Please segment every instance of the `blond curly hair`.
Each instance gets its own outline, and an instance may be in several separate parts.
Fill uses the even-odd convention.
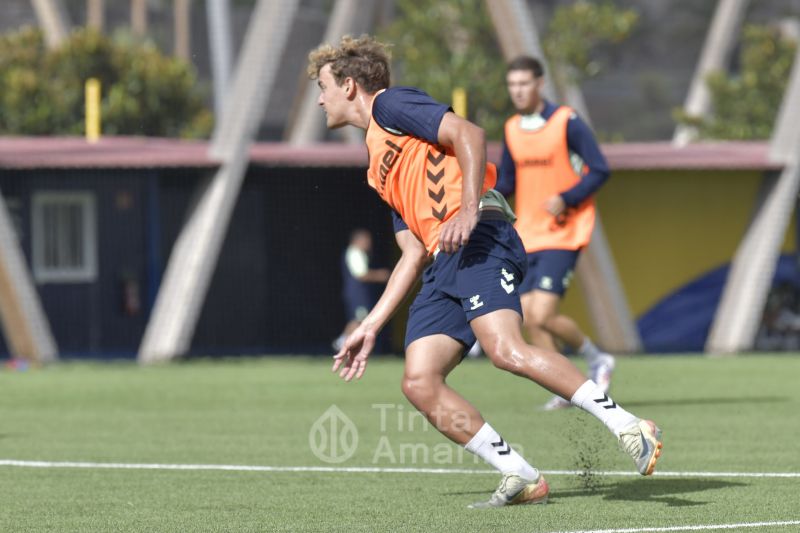
[[[309,78],[318,79],[320,69],[327,64],[331,64],[331,72],[337,84],[341,85],[346,78],[350,77],[367,92],[372,93],[390,86],[390,70],[389,66],[390,54],[387,44],[381,43],[371,36],[365,34],[357,38],[347,35],[342,38],[337,49],[329,44],[322,44],[308,55],[309,63],[307,71]]]

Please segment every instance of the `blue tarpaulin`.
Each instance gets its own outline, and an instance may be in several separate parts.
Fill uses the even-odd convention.
[[[731,265],[727,264],[707,273],[682,287],[659,302],[638,319],[637,325],[646,353],[702,352]],[[780,257],[773,281],[773,286],[789,282],[800,289],[800,274],[796,257],[792,255],[784,255]]]

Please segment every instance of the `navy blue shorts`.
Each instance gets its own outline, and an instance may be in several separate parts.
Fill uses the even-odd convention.
[[[469,243],[454,254],[439,253],[433,262],[423,273],[423,286],[410,308],[405,341],[406,348],[415,340],[435,334],[445,334],[460,342],[466,347],[472,346],[477,339],[468,323],[473,319],[500,309],[511,309],[522,315],[519,297],[519,285],[525,274],[526,269],[525,250],[517,233],[511,224],[504,220],[482,220],[471,234]]]
[[[527,254],[528,273],[520,287],[520,293],[524,294],[536,290],[540,290],[557,294],[562,297],[569,286],[577,260],[581,250],[554,250],[542,250]]]

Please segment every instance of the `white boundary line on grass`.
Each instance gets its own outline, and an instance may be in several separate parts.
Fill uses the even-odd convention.
[[[131,463],[97,462],[65,462],[0,459],[0,466],[36,468],[66,468],[155,470],[214,471],[281,472],[367,473],[409,473],[432,474],[487,474],[496,475],[496,471],[485,469],[423,468],[405,467],[347,467],[325,466],[277,466],[200,464]],[[707,477],[712,478],[727,477],[750,478],[800,478],[800,472],[711,472],[689,471],[658,471],[653,474],[658,477]],[[639,473],[626,471],[593,471],[594,476],[639,477]],[[585,473],[577,470],[541,470],[544,475],[580,475]]]
[[[729,529],[750,528],[773,527],[780,527],[796,525],[800,525],[800,520],[794,520],[792,521],[784,521],[762,522],[726,524],[693,525],[683,526],[661,527],[633,528],[619,529],[589,530],[566,532],[554,532],[557,533],[635,533],[658,532],[696,531]]]
[[[415,468],[398,467],[394,468],[372,467],[280,466],[196,464],[128,463],[63,462],[0,459],[0,466],[36,468],[126,469],[137,470],[228,471],[273,472],[317,472],[340,473],[412,473],[435,474],[496,474],[494,470],[480,469]],[[679,526],[575,531],[558,533],[638,533],[661,532],[698,531],[744,528],[777,527],[800,525],[800,520],[788,521],[759,522],[747,523],[696,525]],[[663,477],[747,477],[770,478],[800,478],[800,473],[760,473],[738,472],[688,472],[656,472],[655,475]],[[638,474],[624,471],[599,471],[594,474],[609,476],[638,476]],[[548,475],[579,475],[581,471],[569,470],[541,471]]]

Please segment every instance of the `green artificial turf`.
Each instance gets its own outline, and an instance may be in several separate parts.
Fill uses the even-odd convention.
[[[534,384],[493,368],[485,359],[464,361],[449,381],[481,410],[486,419],[549,479],[552,494],[547,505],[477,511],[465,508],[469,503],[488,498],[500,478],[472,456],[448,442],[417,415],[400,393],[402,358],[373,358],[362,381],[346,384],[330,373],[328,358],[278,357],[187,362],[145,369],[130,363],[68,363],[22,372],[0,371],[0,460],[175,465],[229,465],[276,467],[275,471],[131,468],[0,466],[0,531],[456,531],[579,531],[630,528],[659,528],[800,520],[800,477],[736,477],[714,473],[800,473],[800,355],[754,355],[719,360],[697,356],[619,357],[611,394],[619,404],[640,416],[654,419],[663,429],[664,453],[653,478],[617,474],[634,471],[631,461],[617,448],[615,439],[598,421],[574,409],[552,412],[537,409],[550,395]],[[799,531],[800,525],[774,525],[725,531]],[[285,471],[289,467],[311,467],[303,471]],[[466,473],[446,473],[439,469],[459,469]],[[367,471],[343,471],[362,466]]]

